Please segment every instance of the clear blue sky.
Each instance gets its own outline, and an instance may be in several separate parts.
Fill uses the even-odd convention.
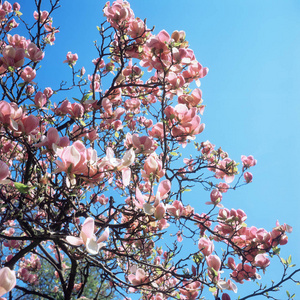
[[[299,163],[300,141],[299,136],[300,118],[300,0],[187,0],[183,1],[151,0],[134,0],[130,2],[136,16],[147,19],[148,27],[155,25],[155,32],[165,29],[170,33],[176,29],[185,31],[191,47],[194,51],[199,62],[210,69],[209,74],[202,81],[201,87],[206,108],[202,121],[206,124],[206,130],[199,136],[198,141],[209,140],[229,153],[232,159],[240,161],[240,154],[254,155],[259,164],[252,170],[254,176],[253,183],[238,190],[225,194],[222,203],[229,208],[243,209],[248,215],[247,224],[272,230],[277,219],[282,223],[288,223],[294,227],[294,232],[289,235],[289,244],[282,248],[285,258],[291,253],[295,262],[300,266],[300,234]],[[47,49],[45,59],[50,64],[44,64],[39,76],[40,81],[48,82],[47,86],[52,86],[63,73],[57,71],[57,65],[53,65],[54,59],[59,62],[63,61],[68,50],[79,54],[78,66],[92,67],[91,60],[97,56],[92,42],[98,38],[96,27],[103,21],[101,9],[106,2],[93,0],[85,1],[62,1],[62,9],[54,14],[54,24],[61,27],[54,47]],[[197,191],[191,200],[205,203],[207,199],[197,199]],[[23,13],[28,12],[28,8],[20,1]],[[291,290],[300,292],[300,288],[293,287]],[[272,274],[280,271],[274,269]],[[282,299],[286,298],[283,293]]]

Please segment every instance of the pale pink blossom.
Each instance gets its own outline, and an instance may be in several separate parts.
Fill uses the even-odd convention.
[[[21,48],[19,48],[15,49],[13,46],[9,45],[5,47],[2,52],[3,57],[1,59],[2,64],[5,69],[7,69],[10,67],[14,68],[18,68],[22,66],[24,64],[25,50]]]
[[[63,63],[68,63],[69,66],[74,66],[76,63],[78,59],[78,55],[76,54],[77,53],[73,54],[69,51],[66,56],[66,60],[63,61]]]
[[[57,146],[58,147],[65,147],[69,146],[70,142],[70,141],[68,137],[60,137],[56,128],[50,127],[47,133],[47,136],[42,136],[41,140],[39,143],[35,144],[35,147],[42,147],[42,146],[46,147],[50,150],[55,150]]]
[[[35,19],[35,20],[39,20],[40,23],[45,23],[47,21],[49,14],[47,11],[40,11],[39,14],[36,10],[33,15]]]
[[[15,271],[13,271],[9,268],[7,267],[3,267],[5,268],[0,269],[0,297],[6,293],[12,290],[16,284],[16,278]]]
[[[270,262],[269,257],[268,259],[267,254],[259,254],[255,256],[254,262],[252,262],[253,266],[259,267],[264,269],[269,266]]]
[[[26,57],[35,62],[40,61],[44,58],[44,52],[41,51],[35,44],[31,42],[28,46],[27,48]]]
[[[77,246],[84,244],[88,253],[94,255],[98,254],[99,250],[106,245],[103,241],[107,240],[109,236],[109,231],[108,226],[101,235],[98,240],[97,238],[94,232],[95,232],[95,223],[93,218],[89,217],[84,221],[84,222],[81,229],[80,236],[81,237],[67,236],[66,238],[67,242],[72,245]]]
[[[1,182],[1,181],[5,180],[9,175],[9,168],[6,163],[1,160],[0,161],[0,184]]]
[[[36,77],[36,70],[32,69],[32,68],[28,66],[26,67],[21,71],[20,70],[20,75],[21,77],[24,81],[29,83],[30,82]]]
[[[148,276],[147,275],[143,269],[139,268],[138,268],[135,273],[136,274],[132,274],[128,275],[128,279],[131,283],[133,285],[139,285],[147,283],[149,280]]]
[[[148,157],[145,161],[144,166],[144,170],[141,171],[142,177],[147,178],[152,178],[152,180],[157,179],[158,179],[164,176],[165,172],[165,171],[162,167],[162,162],[159,158],[155,152],[152,153],[152,154],[148,156]]]
[[[214,245],[213,241],[210,240],[206,238],[202,237],[199,241],[198,243],[198,247],[201,252],[206,256],[207,256],[211,255],[214,250]]]
[[[47,101],[47,97],[41,92],[39,92],[41,91],[37,92],[34,98],[35,105],[39,108],[41,108],[45,105]]]
[[[242,155],[241,158],[243,165],[243,169],[248,168],[249,168],[256,165],[257,161],[257,159],[256,161],[252,155],[251,155],[247,157],[244,155]]]

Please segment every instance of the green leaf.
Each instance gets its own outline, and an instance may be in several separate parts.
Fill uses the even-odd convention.
[[[14,184],[17,190],[22,193],[25,194],[27,194],[30,188],[26,185],[18,182],[14,182]]]
[[[283,258],[281,258],[281,262],[284,264],[286,264],[286,260]]]
[[[216,288],[215,287],[211,287],[210,286],[209,291],[213,293],[216,292]]]
[[[88,100],[89,97],[93,95],[93,93],[88,93],[85,95],[84,96],[82,99],[84,102]]]
[[[192,190],[188,188],[183,190],[185,191],[183,192],[190,192]]]
[[[170,155],[174,156],[178,156],[178,153],[174,152],[170,152]]]
[[[287,260],[287,264],[291,264],[292,260],[292,259],[291,255],[290,255]]]
[[[116,130],[115,135],[115,137],[118,138],[119,136],[119,134]]]
[[[82,126],[86,126],[85,122],[82,120],[80,120],[80,122]]]

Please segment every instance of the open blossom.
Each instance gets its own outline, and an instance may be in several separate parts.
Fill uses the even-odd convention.
[[[97,238],[94,232],[95,232],[95,223],[93,218],[89,217],[84,221],[80,234],[80,237],[68,236],[66,238],[67,242],[72,245],[77,246],[84,244],[88,253],[94,255],[98,254],[99,250],[106,245],[103,241],[107,240],[109,236],[109,230],[107,227],[101,235],[98,240]]]
[[[25,58],[24,60],[25,54],[25,50],[21,48],[16,48],[10,45],[9,45],[5,47],[2,52],[3,57],[1,57],[1,61],[2,65],[1,68],[7,69],[10,67],[14,68],[18,68],[22,66],[24,64]]]
[[[158,179],[164,176],[166,170],[162,169],[162,162],[159,158],[155,152],[154,151],[145,161],[144,166],[144,170],[141,171],[143,177],[145,178],[149,178]]]
[[[128,279],[132,284],[133,285],[139,285],[145,283],[146,283],[150,280],[149,279],[147,275],[143,269],[139,268],[138,267],[135,274],[132,274],[128,275]]]
[[[190,283],[184,282],[183,283],[184,287],[179,289],[182,296],[183,294],[184,298],[181,298],[179,299],[195,300],[197,299],[201,286],[201,284],[199,281],[195,281]]]
[[[135,203],[137,207],[144,210],[145,214],[152,215],[158,220],[162,220],[165,215],[166,211],[166,206],[161,201],[161,200],[166,199],[171,188],[171,183],[168,179],[161,181],[158,187],[155,197],[150,197],[149,199],[149,195],[143,195],[138,187],[136,189],[136,199]],[[155,202],[152,204],[153,200]]]
[[[0,297],[6,293],[12,290],[16,284],[16,278],[15,271],[9,270],[11,269],[7,267],[3,267],[5,268],[0,269]]]
[[[33,15],[35,19],[35,20],[39,20],[41,24],[42,23],[45,23],[47,20],[49,15],[48,11],[41,11],[39,12],[35,11]]]
[[[32,68],[28,66],[26,67],[21,71],[20,70],[20,75],[21,77],[24,81],[29,83],[30,82],[36,77],[36,70],[32,69]]]
[[[108,147],[106,151],[106,156],[102,161],[100,165],[101,167],[107,166],[122,172],[122,178],[123,184],[124,186],[128,186],[131,178],[131,169],[128,167],[133,164],[135,160],[135,153],[133,149],[134,148],[132,148],[125,152],[125,153],[122,159],[116,158],[114,157],[114,153],[112,148]]]
[[[252,155],[251,155],[247,157],[244,155],[242,155],[241,158],[243,165],[243,169],[248,168],[249,168],[256,165],[257,161],[257,159],[256,161]]]
[[[133,19],[134,19],[134,14],[128,2],[124,1],[120,0],[122,1],[114,1],[112,5],[109,5],[109,1],[108,4],[107,2],[103,10],[105,16],[110,24],[115,28],[122,27],[126,25],[126,22],[128,22]]]
[[[58,147],[65,147],[69,146],[70,142],[70,141],[68,137],[60,137],[56,128],[50,127],[47,133],[47,136],[43,136],[41,139],[41,142],[35,144],[35,147],[42,147],[42,146],[46,147],[51,150],[57,149],[55,148]]]
[[[74,66],[76,63],[78,59],[78,55],[76,54],[77,53],[73,54],[69,51],[66,56],[66,60],[63,61],[63,63],[68,63],[70,67],[71,66]]]
[[[270,261],[266,254],[259,254],[257,255],[256,255],[253,263],[252,264],[257,267],[263,268],[264,269],[269,266],[270,262]]]

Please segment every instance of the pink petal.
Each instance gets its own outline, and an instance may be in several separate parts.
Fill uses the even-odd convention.
[[[94,219],[92,217],[88,217],[84,222],[82,226],[81,233],[81,234],[83,233],[84,234],[86,238],[90,238],[91,239],[94,235],[94,227],[95,229],[94,223]]]
[[[109,235],[109,229],[108,226],[102,234],[97,241],[97,243],[100,243],[108,239]]]
[[[80,238],[72,236],[67,236],[66,239],[66,241],[70,244],[74,246],[79,246],[83,244],[83,240]]]

